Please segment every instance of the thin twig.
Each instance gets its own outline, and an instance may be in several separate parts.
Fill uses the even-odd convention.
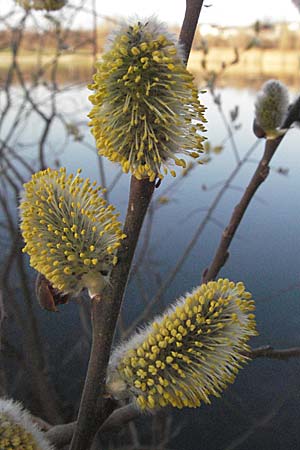
[[[253,349],[245,354],[252,359],[261,358],[268,358],[282,360],[287,360],[291,358],[298,357],[300,357],[300,347],[294,347],[283,349],[274,349],[272,346],[268,345],[267,346],[263,346]]]
[[[132,404],[130,404],[114,410],[111,415],[107,418],[101,427],[100,426],[99,432],[104,433],[121,430],[124,425],[138,417],[140,415],[140,411]],[[70,443],[77,422],[72,422],[67,424],[61,425],[57,425],[51,428],[46,434],[47,439],[57,448],[61,448],[61,447]]]
[[[141,321],[148,317],[153,309],[161,300],[168,287],[169,287],[186,260],[192,250],[209,222],[210,222],[212,215],[229,187],[231,183],[257,146],[259,140],[256,141],[249,149],[243,158],[230,174],[219,191],[218,191],[207,212],[203,219],[199,224],[186,248],[179,258],[175,265],[165,277],[163,282],[156,293],[152,300],[145,305],[142,314],[133,321],[128,329],[126,330],[125,337],[131,334]]]
[[[185,15],[179,37],[179,41],[182,45],[184,49],[184,59],[185,63],[187,63],[190,53],[197,25],[201,10],[203,2],[203,0],[186,0],[186,6]]]
[[[224,450],[229,450],[242,449],[241,445],[245,443],[252,435],[258,432],[259,428],[266,427],[275,417],[286,402],[286,398],[281,398],[275,406],[271,408],[269,412],[259,419],[255,420],[255,422],[244,432],[239,436],[232,441]]]
[[[218,247],[210,267],[204,272],[203,278],[203,282],[215,279],[219,272],[226,262],[229,255],[228,249],[232,241],[246,211],[257,190],[266,179],[269,173],[269,164],[284,136],[281,136],[276,139],[266,141],[264,154],[258,165],[256,170],[241,199],[234,209],[228,225],[224,230]],[[298,112],[300,108],[300,96],[291,108],[282,128],[289,128],[298,116]]]

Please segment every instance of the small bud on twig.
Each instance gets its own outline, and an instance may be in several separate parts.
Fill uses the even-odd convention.
[[[276,80],[269,80],[262,86],[262,90],[258,93],[255,104],[255,119],[253,129],[254,132],[257,137],[262,137],[264,131],[266,139],[274,139],[284,134],[287,130],[281,128],[288,111],[289,101],[289,97],[287,87],[282,83]]]

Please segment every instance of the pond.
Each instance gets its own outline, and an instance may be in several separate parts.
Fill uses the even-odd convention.
[[[253,111],[256,92],[252,89],[228,87],[218,90],[222,103],[222,112],[233,131],[234,145],[229,138],[222,115],[209,92],[200,95],[207,108],[207,135],[211,148],[217,147],[216,152],[210,151],[210,162],[195,167],[184,177],[166,177],[155,192],[151,212],[146,219],[133,270],[133,274],[122,310],[122,318],[119,335],[134,321],[136,325],[148,320],[168,304],[200,283],[202,272],[211,262],[222,232],[254,171],[263,151],[264,141],[258,142],[252,132]],[[242,280],[256,301],[257,327],[260,335],[251,341],[253,347],[269,344],[277,348],[300,346],[300,309],[299,292],[300,242],[299,238],[300,216],[299,200],[300,180],[299,129],[293,128],[285,137],[272,161],[270,174],[248,209],[230,249],[230,256],[220,275],[236,281]],[[296,359],[285,361],[258,359],[249,363],[239,374],[235,383],[229,387],[220,399],[213,399],[211,405],[175,413],[173,431],[179,431],[167,448],[182,450],[254,450],[283,450],[300,448],[299,424],[300,420],[300,362]],[[84,307],[80,308],[77,301],[60,307],[60,314],[51,314],[34,306],[49,360],[50,372],[54,375],[58,389],[68,401],[76,402],[83,382],[88,356],[88,344],[82,340],[83,330],[82,324],[87,322],[87,300],[83,300]],[[86,87],[67,89],[59,95],[56,106],[61,116],[52,122],[45,149],[46,165],[52,167],[58,164],[66,167],[68,172],[81,168],[84,176],[99,181],[99,161],[88,129],[86,116],[90,108]],[[22,121],[11,145],[34,169],[38,169],[37,144],[44,130],[44,124],[37,113],[22,111]],[[106,185],[116,184],[107,196],[125,218],[130,177],[126,174],[118,178],[119,169],[109,162],[102,161]],[[169,280],[170,274],[186,249],[217,195],[220,195],[220,201],[210,214],[210,218],[173,280]],[[237,148],[239,158],[243,159],[251,147],[255,146],[250,156],[240,168],[227,189],[223,189],[224,183],[236,166],[236,156],[233,145]],[[1,227],[1,266],[5,267],[10,245],[7,231]],[[38,88],[33,94],[39,101],[41,111],[48,113],[50,102],[46,88]],[[165,282],[166,288],[147,316],[143,318],[143,312]],[[76,124],[81,136],[77,141],[72,133],[66,134],[66,124]],[[11,156],[25,180],[29,178],[29,174],[15,157]],[[15,280],[19,302],[23,298],[16,276],[10,272],[11,284]],[[17,218],[13,194],[10,190],[8,196],[13,217]],[[22,101],[20,88],[14,88],[15,107]],[[15,116],[16,108],[4,124],[3,137]],[[239,111],[237,119],[231,123],[230,113],[238,105]],[[21,332],[9,331],[17,344]],[[27,268],[27,272],[33,287],[34,273]],[[1,222],[6,221],[1,210]],[[90,333],[87,326],[85,337]]]

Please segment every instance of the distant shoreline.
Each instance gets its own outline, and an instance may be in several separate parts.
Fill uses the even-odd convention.
[[[226,72],[231,73],[238,73],[242,74],[247,72],[247,74],[271,76],[275,74],[289,75],[298,73],[300,75],[300,51],[295,50],[261,49],[254,48],[240,53],[239,60],[236,64],[226,67]],[[233,49],[226,47],[222,48],[216,47],[210,50],[206,58],[208,70],[220,70],[223,62],[229,65],[235,58],[235,54]],[[201,60],[203,60],[203,53],[199,51],[193,51],[189,63],[190,70],[195,71],[200,66],[201,68]]]
[[[254,48],[240,54],[237,64],[229,65],[235,58],[234,49],[226,47],[222,48],[216,47],[210,49],[206,59],[206,71],[203,70],[202,66],[204,58],[202,51],[192,51],[188,66],[189,70],[194,73],[196,80],[200,85],[204,83],[206,78],[213,72],[219,73],[222,69],[222,64],[225,63],[226,67],[217,82],[217,84],[223,81],[234,80],[236,84],[244,85],[250,81],[253,84],[269,78],[279,78],[284,81],[287,80],[290,85],[300,85],[300,52],[295,50],[261,49]],[[68,79],[75,81],[90,81],[93,73],[93,56],[87,52],[75,53],[67,53],[60,56],[58,64],[60,81]],[[36,70],[41,66],[45,71],[46,77],[48,72],[52,65],[54,56],[50,50],[45,50],[38,65],[36,52],[25,52],[20,54],[17,60],[27,79]],[[4,75],[8,69],[12,60],[11,54],[7,51],[1,51],[0,66],[1,75]]]

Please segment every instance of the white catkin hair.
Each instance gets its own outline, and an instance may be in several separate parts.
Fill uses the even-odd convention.
[[[150,412],[158,408],[170,405],[177,408],[188,407],[198,407],[202,402],[209,403],[212,395],[219,397],[228,384],[233,382],[239,369],[246,361],[245,352],[249,349],[247,342],[251,336],[256,335],[255,327],[254,304],[250,293],[245,291],[243,283],[234,283],[224,278],[217,281],[203,284],[175,302],[163,315],[157,316],[151,324],[140,330],[114,351],[109,362],[107,382],[107,392],[117,399],[131,398],[139,409]]]
[[[5,430],[9,430],[9,428],[15,426],[20,427],[22,433],[25,433],[31,436],[33,440],[36,447],[33,447],[33,450],[56,450],[47,440],[39,429],[37,425],[33,422],[31,417],[28,411],[24,409],[21,403],[14,401],[10,399],[6,399],[0,398],[0,441],[5,438],[1,434],[1,433],[5,433]],[[3,443],[1,446],[1,450],[10,450],[16,447],[11,447],[9,443],[7,448]],[[18,435],[12,436],[14,439],[18,439]],[[27,447],[23,446],[22,445],[22,449],[27,450]],[[22,444],[21,441],[18,445]],[[32,449],[32,446],[28,447]]]

